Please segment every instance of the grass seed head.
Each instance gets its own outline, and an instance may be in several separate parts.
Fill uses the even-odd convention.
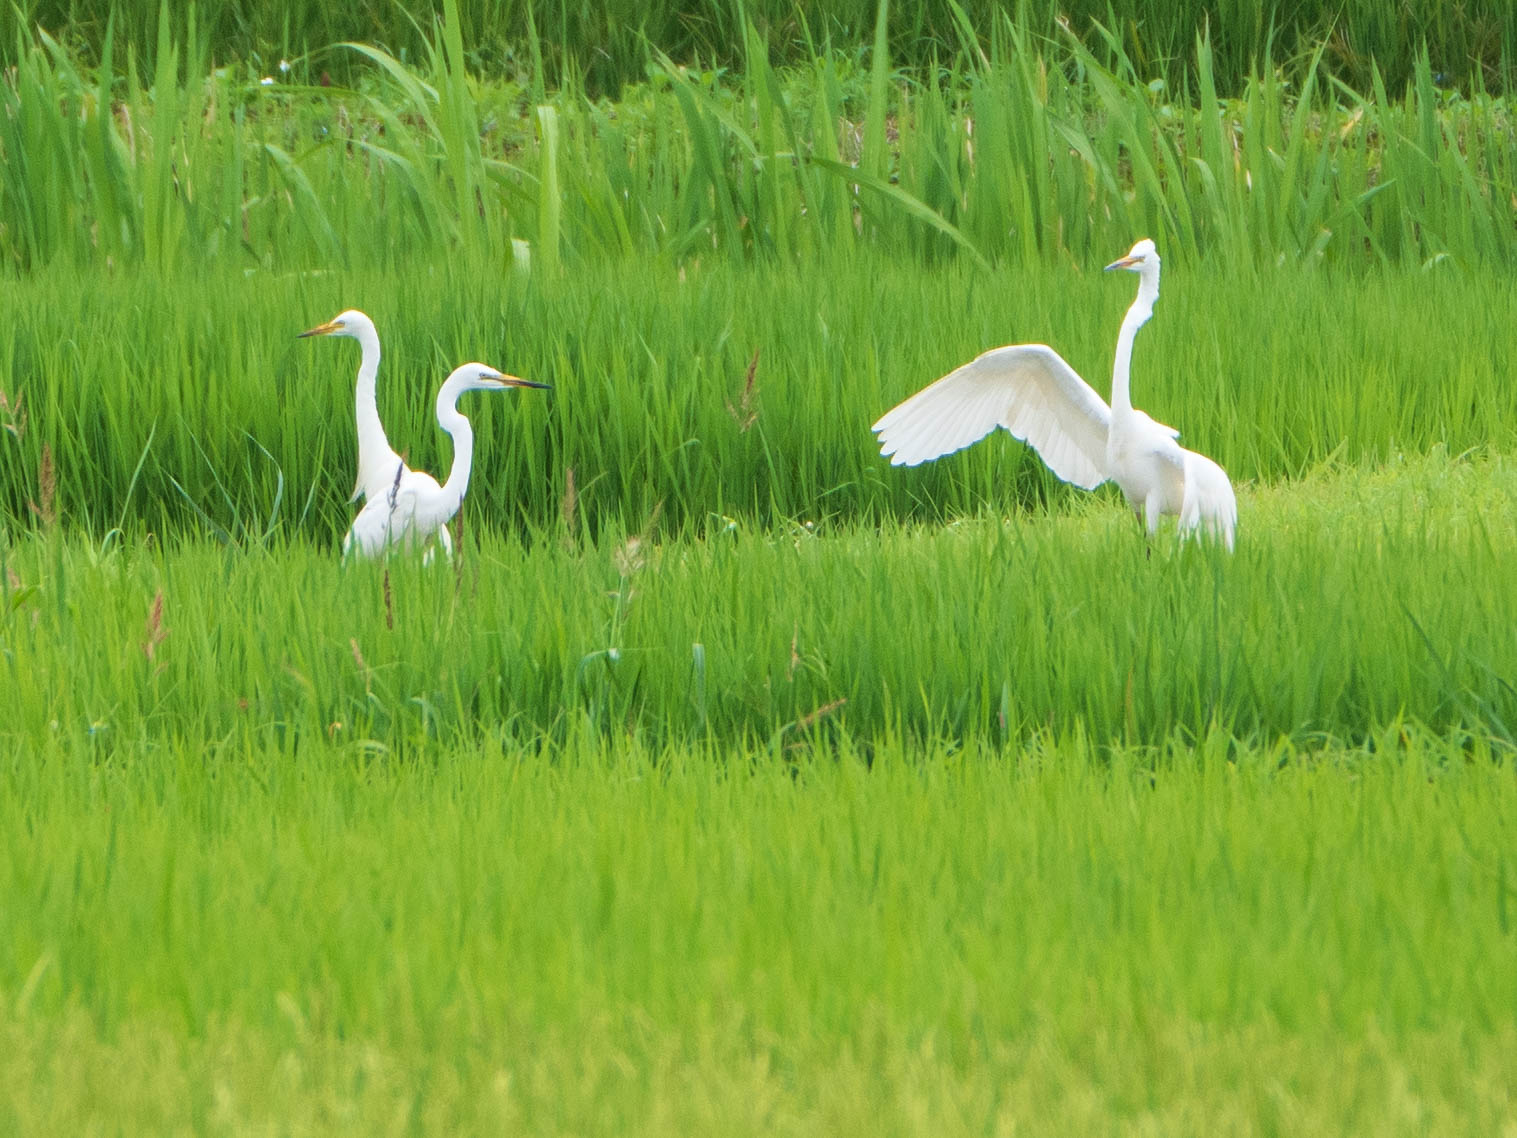
[[[28,505],[34,514],[47,526],[52,526],[56,521],[55,503],[56,483],[52,454],[49,444],[43,443],[38,472],[38,491],[40,503],[29,501]]]
[[[155,595],[146,624],[144,637],[141,647],[145,658],[150,661],[155,658],[157,647],[167,638],[169,631],[163,624],[164,602],[163,592],[160,588]]]
[[[24,393],[19,391],[13,398],[8,397],[4,391],[0,391],[0,427],[13,435],[18,441],[24,437],[27,420],[26,412],[23,405]]]
[[[565,466],[565,486],[560,505],[560,512],[567,540],[573,541],[577,509],[577,493],[574,470],[572,466]]]
[[[753,405],[756,397],[755,377],[760,351],[756,348],[747,368],[744,382],[739,398],[738,406],[734,407],[730,401],[726,401],[726,408],[729,414],[738,425],[740,433],[746,433],[757,420],[759,412]]]

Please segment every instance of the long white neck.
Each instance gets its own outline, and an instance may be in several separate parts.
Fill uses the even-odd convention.
[[[1131,359],[1136,335],[1139,328],[1150,319],[1158,293],[1158,268],[1144,268],[1140,275],[1140,283],[1137,297],[1125,315],[1119,334],[1114,362],[1111,405],[1114,416],[1129,414],[1133,409],[1130,394],[1130,379]]]
[[[381,354],[379,340],[373,322],[364,321],[358,324],[354,336],[359,342],[362,355],[355,388],[356,419],[358,439],[358,472],[354,495],[376,493],[375,486],[388,486],[395,478],[399,458],[389,444],[377,407],[376,380]]]
[[[443,503],[447,518],[451,518],[460,506],[467,489],[471,473],[474,436],[470,422],[455,406],[461,390],[450,390],[451,384],[445,384],[437,397],[436,416],[440,427],[451,436],[453,444],[453,457],[448,477],[442,488]]]

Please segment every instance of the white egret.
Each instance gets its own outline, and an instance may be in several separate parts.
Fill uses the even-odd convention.
[[[326,323],[298,334],[300,338],[329,335],[357,339],[361,349],[361,360],[356,380],[355,399],[358,446],[358,471],[350,502],[355,502],[360,498],[373,499],[388,491],[394,480],[396,468],[403,460],[390,446],[378,412],[376,394],[376,380],[381,352],[375,324],[360,310],[346,310]]]
[[[1130,363],[1136,332],[1151,316],[1159,290],[1160,260],[1152,240],[1142,239],[1126,255],[1105,268],[1138,272],[1140,279],[1137,297],[1123,320],[1116,347],[1110,408],[1055,350],[1043,344],[1012,345],[989,350],[888,411],[872,426],[893,465],[916,465],[966,447],[1000,426],[1032,446],[1057,477],[1087,490],[1109,479],[1115,482],[1152,535],[1162,515],[1177,515],[1181,536],[1200,530],[1233,549],[1237,502],[1226,474],[1213,460],[1177,445],[1178,432],[1133,407],[1130,398]]]
[[[436,415],[439,425],[453,440],[454,453],[448,479],[441,485],[427,473],[409,469],[396,458],[385,488],[370,494],[343,541],[343,553],[355,552],[363,556],[375,556],[394,546],[412,547],[447,533],[447,525],[462,503],[471,474],[474,436],[470,422],[455,406],[464,392],[519,387],[545,389],[550,385],[520,379],[479,363],[467,363],[455,369],[443,383],[436,399]],[[451,543],[443,541],[444,550],[451,556]]]

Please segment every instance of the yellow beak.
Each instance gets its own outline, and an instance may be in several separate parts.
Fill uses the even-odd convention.
[[[1105,271],[1129,268],[1138,263],[1138,259],[1130,255],[1121,258],[1105,266]]]
[[[298,334],[297,338],[327,335],[337,331],[339,327],[334,320],[328,322]]]

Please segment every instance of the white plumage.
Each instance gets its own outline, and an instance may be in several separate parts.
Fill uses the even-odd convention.
[[[377,410],[376,382],[381,353],[376,327],[366,314],[358,310],[346,310],[324,324],[300,333],[298,337],[332,336],[356,339],[360,345],[361,359],[355,386],[355,409],[358,440],[358,473],[349,502],[375,497],[389,489],[397,466],[402,461],[389,443]]]
[[[915,465],[964,448],[1000,427],[1032,446],[1058,478],[1089,490],[1109,479],[1117,484],[1153,534],[1162,515],[1176,515],[1182,536],[1199,531],[1233,548],[1236,525],[1236,499],[1226,474],[1213,460],[1177,445],[1178,432],[1132,407],[1130,399],[1130,360],[1136,332],[1150,317],[1158,294],[1160,260],[1152,241],[1145,239],[1107,269],[1122,268],[1140,273],[1139,295],[1124,318],[1117,345],[1110,408],[1055,350],[1042,344],[1015,345],[989,350],[891,409],[874,424],[884,454],[896,465]]]
[[[355,410],[358,444],[358,468],[350,503],[360,500],[371,501],[391,492],[396,483],[397,471],[411,473],[389,443],[377,409],[377,375],[381,354],[377,330],[371,318],[359,310],[346,310],[324,324],[300,333],[298,338],[329,335],[357,339],[361,350],[361,358],[355,384]],[[452,541],[445,527],[438,536],[445,555],[451,557]]]
[[[950,373],[885,414],[873,427],[893,465],[913,466],[966,447],[1000,426],[1034,447],[1053,472],[1063,480],[1089,490],[1104,481],[1105,451],[1110,413],[1105,403],[1052,348],[1037,343],[994,348]]]
[[[509,387],[545,388],[549,385],[519,379],[477,362],[457,367],[442,384],[436,400],[436,415],[440,426],[453,438],[454,454],[447,482],[440,485],[430,474],[409,469],[396,457],[388,487],[371,494],[344,539],[342,553],[373,557],[395,547],[412,548],[437,535],[446,553],[452,555],[446,525],[457,512],[466,493],[472,467],[473,433],[468,419],[456,409],[457,399],[467,391],[502,389]]]

